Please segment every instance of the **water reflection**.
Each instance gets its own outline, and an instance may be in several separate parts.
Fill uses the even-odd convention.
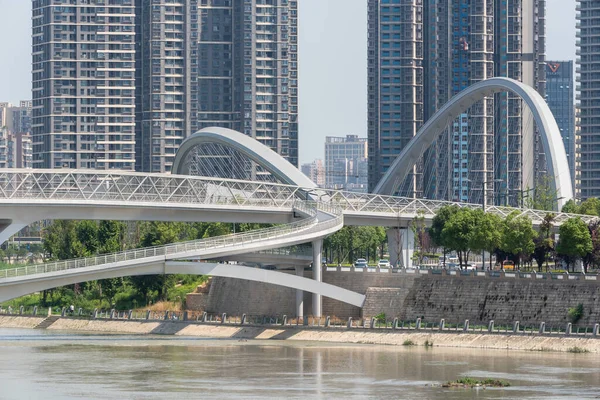
[[[125,398],[150,399],[206,397],[238,399],[257,398],[297,399],[314,398],[387,398],[425,399],[436,398],[461,399],[469,398],[494,399],[518,397],[532,399],[597,398],[600,385],[600,367],[596,355],[531,352],[516,352],[360,345],[345,345],[267,341],[205,340],[192,338],[54,334],[40,331],[0,330],[0,375],[4,384],[0,398],[14,399],[27,398],[61,399],[66,398],[91,398],[104,399]],[[510,380],[514,386],[506,389],[452,390],[441,388],[438,384],[461,376],[490,377]]]

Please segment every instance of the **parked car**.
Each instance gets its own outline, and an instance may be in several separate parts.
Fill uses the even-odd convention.
[[[474,263],[469,263],[465,265],[463,269],[471,271],[472,270],[477,270],[477,265]]]
[[[380,268],[391,268],[391,264],[390,264],[389,260],[385,259],[381,259],[380,261],[379,259],[378,266]]]
[[[366,259],[362,258],[360,258],[355,261],[354,266],[358,268],[366,268],[368,267],[368,263],[367,263]]]

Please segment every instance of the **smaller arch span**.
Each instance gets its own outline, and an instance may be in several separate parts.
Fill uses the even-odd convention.
[[[448,102],[425,123],[410,142],[403,149],[374,189],[374,193],[380,194],[393,195],[398,181],[403,179],[410,171],[417,161],[446,128],[449,123],[474,104],[486,97],[501,92],[510,91],[522,98],[528,106],[540,131],[543,147],[547,157],[547,167],[554,191],[557,193],[557,205],[559,210],[564,203],[573,197],[572,184],[566,154],[559,129],[551,111],[545,101],[535,89],[518,81],[502,77],[496,77],[473,84],[455,96]]]
[[[179,175],[189,175],[189,167],[184,162],[193,148],[204,143],[213,143],[222,145],[236,150],[249,158],[271,173],[283,183],[309,189],[317,188],[317,185],[308,178],[298,169],[278,154],[269,148],[253,138],[244,134],[230,129],[218,127],[207,127],[195,133],[183,141],[176,154],[172,168],[172,173]]]
[[[89,267],[82,271],[69,271],[65,274],[52,273],[0,280],[0,303],[28,294],[61,286],[94,280],[130,276],[170,274],[181,274],[206,275],[248,280],[293,288],[317,294],[359,307],[363,306],[365,299],[364,295],[340,287],[287,273],[236,265],[206,262],[166,261],[160,257],[156,257],[134,264],[116,263],[110,268]]]

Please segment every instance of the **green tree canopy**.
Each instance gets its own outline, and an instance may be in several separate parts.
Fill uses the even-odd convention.
[[[562,224],[559,229],[559,240],[556,247],[557,253],[565,259],[568,265],[573,265],[574,261],[583,257],[593,249],[591,236],[587,225],[579,218],[571,218]]]
[[[578,213],[580,214],[598,216],[600,215],[600,200],[597,198],[588,198],[579,205],[578,209]]]
[[[538,265],[538,271],[542,271],[543,262],[547,261],[548,254],[553,251],[555,246],[553,237],[552,236],[552,228],[555,215],[551,213],[545,214],[545,216],[539,230],[539,235],[534,240],[535,248],[533,253],[533,257]]]
[[[568,213],[579,214],[579,207],[576,202],[572,199],[569,199],[563,206],[561,210],[561,212]]]
[[[500,247],[502,236],[501,228],[502,226],[502,219],[497,215],[489,213],[484,213],[483,210],[475,210],[473,211],[475,218],[475,226],[471,242],[471,250],[487,251],[491,254],[495,250]],[[490,256],[489,263],[491,269],[492,267],[492,260]]]
[[[478,215],[477,210],[473,210],[466,208],[459,208],[457,212],[452,213],[442,229],[441,240],[447,248],[456,251],[461,265],[465,263],[468,257],[468,254],[475,242],[476,227]]]
[[[450,206],[445,206],[438,210],[437,214],[433,218],[431,227],[429,229],[429,236],[434,245],[442,247],[444,258],[443,260],[445,268],[445,257],[449,249],[449,244],[445,242],[443,234],[443,229],[445,225],[452,215],[456,213],[460,208],[455,205]]]
[[[520,263],[523,257],[527,257],[532,254],[535,248],[534,240],[537,236],[537,232],[533,228],[531,220],[528,217],[520,215],[518,211],[514,211],[507,216],[502,225],[502,229],[500,249],[517,257],[517,261]]]

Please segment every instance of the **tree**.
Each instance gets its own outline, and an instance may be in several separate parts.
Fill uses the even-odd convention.
[[[483,210],[475,210],[473,211],[475,218],[475,227],[470,246],[472,250],[488,251],[491,255],[493,251],[497,249],[500,245],[502,237],[501,232],[502,221],[500,217],[494,214],[488,213],[484,213]],[[492,270],[492,258],[489,256],[489,269]],[[482,265],[482,269],[486,266]]]
[[[551,213],[547,213],[540,227],[539,234],[534,240],[535,248],[534,247],[533,257],[538,266],[538,271],[541,272],[542,270],[543,263],[547,261],[548,254],[554,250],[554,241],[551,234],[555,215]]]
[[[5,251],[5,255],[9,264],[11,263],[11,259],[15,256],[16,256],[17,250],[14,244],[9,244],[6,249]]]
[[[590,223],[588,227],[590,235],[592,242],[592,250],[586,254],[583,258],[583,264],[585,273],[587,273],[590,266],[598,266],[600,263],[600,221],[595,221]]]
[[[574,267],[574,261],[583,257],[588,253],[592,251],[592,241],[589,230],[585,223],[579,218],[571,218],[562,224],[559,229],[559,233],[560,237],[556,248],[557,252],[567,263],[567,269],[570,265]]]
[[[569,199],[563,206],[560,212],[567,213],[579,214],[579,207],[573,199]]]
[[[553,211],[558,197],[558,191],[554,189],[552,184],[551,179],[548,175],[541,175],[536,181],[535,187],[533,191],[533,196],[527,199],[527,208],[539,210]]]
[[[522,258],[531,256],[535,248],[533,240],[537,237],[537,233],[533,228],[531,220],[528,217],[520,215],[518,211],[514,211],[507,216],[502,225],[502,238],[500,244],[501,250],[516,256],[518,266],[520,266]]]
[[[111,253],[121,251],[123,250],[123,246],[126,230],[126,226],[123,222],[117,221],[100,221],[97,231],[97,235],[101,253]]]
[[[87,250],[79,240],[76,230],[76,222],[71,220],[55,220],[45,230],[43,243],[45,252],[49,255],[50,260],[62,260],[81,257],[87,254],[89,255]]]
[[[464,265],[468,258],[469,252],[474,241],[476,218],[476,214],[475,210],[464,208],[460,208],[459,210],[450,216],[443,228],[441,238],[446,247],[456,251],[459,261],[459,265]]]
[[[415,249],[414,254],[414,258],[418,261],[418,265],[421,265],[425,254],[424,247],[427,243],[428,239],[427,231],[425,223],[425,219],[423,211],[419,211],[410,224],[410,228],[413,233],[414,237],[414,245]]]
[[[445,206],[440,209],[434,217],[432,221],[432,224],[429,230],[429,235],[431,239],[436,246],[442,247],[443,251],[443,262],[445,267],[445,257],[448,250],[448,243],[445,242],[443,234],[443,229],[448,221],[453,215],[459,211],[459,207],[455,205],[450,206]]]
[[[76,233],[77,239],[84,248],[82,256],[89,256],[97,254],[100,246],[98,235],[98,225],[96,221],[86,220],[75,222],[74,228]]]
[[[578,212],[579,214],[588,215],[599,216],[600,214],[600,200],[597,198],[588,198],[579,205]]]

